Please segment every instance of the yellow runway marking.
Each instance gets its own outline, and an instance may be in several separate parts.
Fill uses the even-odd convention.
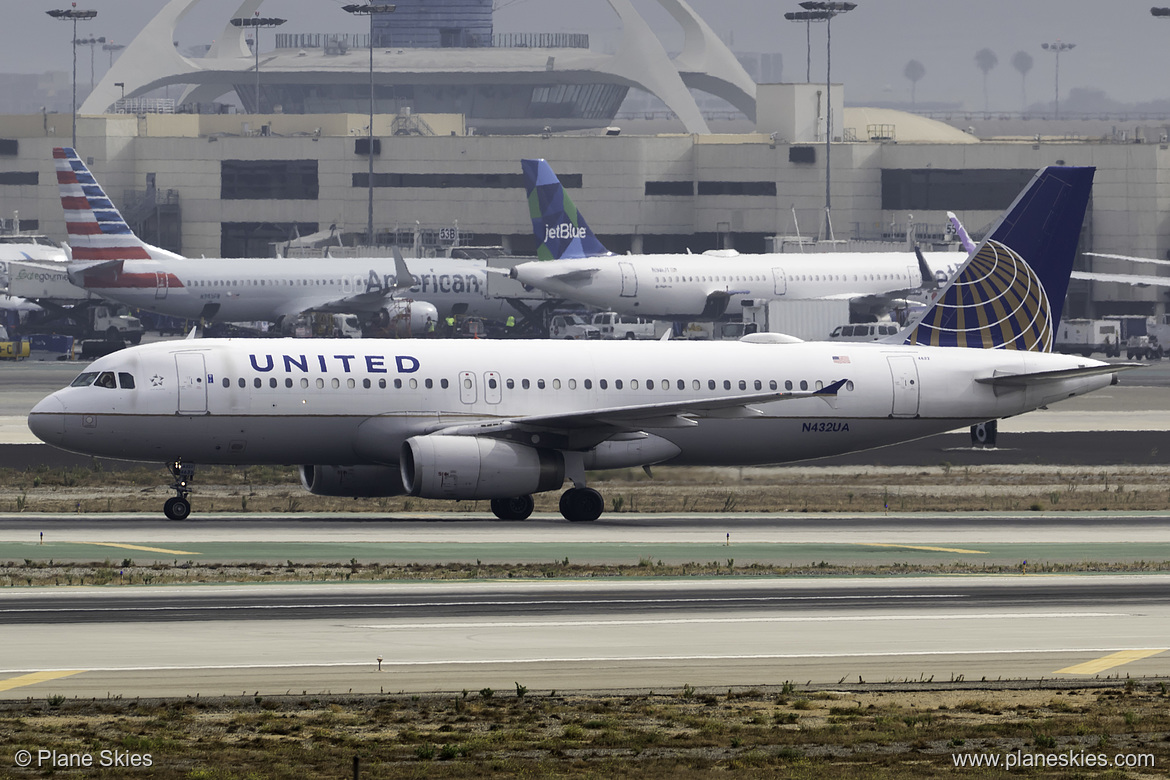
[[[862,546],[916,550],[942,552],[946,552],[968,554],[989,554],[985,551],[981,551],[958,548],[951,548],[928,546],[922,546],[876,543],[861,543]]]
[[[75,675],[83,672],[86,670],[67,670],[65,671],[56,671],[32,673],[19,676],[5,680],[0,680],[0,691],[5,691],[17,688],[49,681]]]
[[[1094,660],[1057,670],[1054,674],[1096,674],[1115,667],[1163,653],[1167,649],[1130,650],[1117,652]]]
[[[181,555],[197,555],[202,553],[190,552],[160,548],[118,543],[82,542],[73,542],[76,544],[85,544],[118,548],[142,551]]]

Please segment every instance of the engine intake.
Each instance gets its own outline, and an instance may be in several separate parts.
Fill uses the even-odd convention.
[[[427,435],[412,437],[404,442],[400,460],[401,480],[409,495],[436,499],[482,499],[509,498],[557,489],[565,482],[564,458],[559,451],[535,448],[488,438],[457,436]]]
[[[386,497],[406,494],[406,490],[402,483],[399,469],[394,467],[369,465],[353,466],[336,466],[302,465],[298,469],[302,485],[311,493],[316,495],[350,497]]]

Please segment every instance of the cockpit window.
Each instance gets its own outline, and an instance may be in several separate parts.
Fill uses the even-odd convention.
[[[119,372],[118,376],[120,385],[122,389],[134,389],[135,383],[133,375],[125,372]]]
[[[72,387],[85,387],[91,385],[96,377],[98,376],[98,372],[84,372],[77,377],[70,385]]]
[[[117,387],[114,372],[106,371],[99,374],[95,383],[96,386],[112,389]]]

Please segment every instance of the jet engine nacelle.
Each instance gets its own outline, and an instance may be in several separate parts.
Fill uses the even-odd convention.
[[[395,467],[367,465],[355,466],[336,466],[302,465],[298,469],[302,485],[311,493],[317,495],[348,497],[381,497],[402,495],[407,492],[401,481],[399,469]]]
[[[384,310],[387,318],[390,335],[400,338],[425,335],[429,332],[433,332],[439,321],[437,309],[433,304],[423,301],[404,300],[391,302]]]
[[[493,439],[464,436],[428,435],[413,437],[404,441],[400,462],[402,482],[411,496],[444,499],[481,499],[510,498],[559,488],[565,480],[565,466],[562,454],[554,450],[540,449]]]

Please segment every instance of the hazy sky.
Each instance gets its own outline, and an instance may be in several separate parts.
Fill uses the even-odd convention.
[[[858,0],[858,8],[833,22],[834,81],[844,82],[847,101],[909,100],[910,82],[902,75],[908,60],[917,59],[927,69],[917,88],[918,102],[960,102],[972,110],[983,108],[982,76],[973,59],[979,49],[990,48],[1000,60],[987,79],[992,110],[1020,110],[1022,77],[1010,64],[1015,51],[1026,50],[1035,61],[1027,80],[1028,101],[1052,100],[1055,56],[1041,49],[1041,43],[1059,40],[1076,43],[1075,49],[1060,56],[1060,81],[1062,100],[1073,87],[1097,88],[1123,103],[1170,97],[1170,86],[1163,75],[1170,69],[1170,20],[1151,17],[1149,0]],[[796,0],[690,0],[694,8],[738,50],[783,53],[785,82],[804,80],[806,51],[805,26],[784,21],[783,12],[798,9]],[[67,6],[67,2],[0,0],[4,22],[0,32],[0,72],[69,71],[71,25],[48,17],[44,10]],[[590,32],[596,49],[616,34],[617,18],[605,0],[497,0],[496,31]],[[261,13],[288,18],[283,32],[361,32],[368,26],[340,10],[348,0],[266,0]],[[97,9],[98,19],[79,26],[79,36],[91,34],[126,44],[164,4],[163,0],[79,0],[78,7]],[[240,2],[236,0],[204,0],[193,8],[176,33],[182,47],[211,42]],[[634,0],[671,49],[681,38],[678,28],[653,0]],[[824,79],[825,25],[814,25],[812,79]],[[89,82],[89,52],[79,49],[78,83]],[[109,56],[97,51],[99,80]],[[262,49],[271,47],[271,31],[262,32]]]

